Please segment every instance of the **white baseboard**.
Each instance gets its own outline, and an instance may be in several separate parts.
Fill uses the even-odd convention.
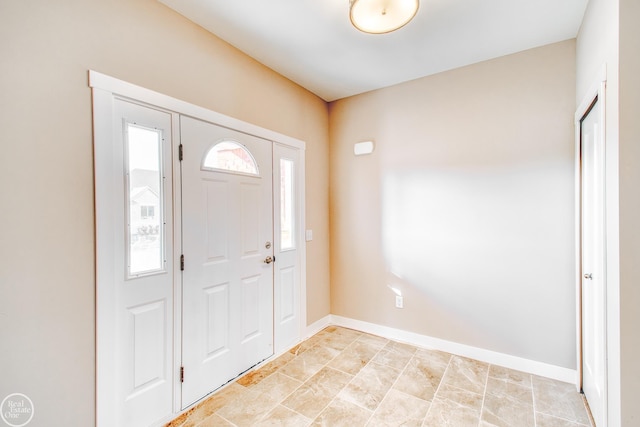
[[[314,335],[319,332],[323,329],[331,325],[332,325],[332,315],[326,315],[326,316],[307,326],[303,334],[302,341]]]
[[[415,333],[340,316],[330,315],[307,327],[307,332],[312,327],[320,327],[319,331],[330,324],[357,330],[420,347],[438,350],[492,364],[572,384],[577,384],[577,371],[570,369],[506,354],[453,342]]]

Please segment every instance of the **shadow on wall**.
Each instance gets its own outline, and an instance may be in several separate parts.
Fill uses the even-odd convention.
[[[554,313],[562,312],[573,296],[572,277],[573,265],[566,260],[574,242],[565,239],[573,225],[571,215],[567,215],[567,187],[556,183],[570,182],[565,162],[524,163],[518,167],[504,167],[427,170],[393,170],[382,173],[382,245],[388,273],[388,285],[404,294],[419,293],[429,306],[442,312],[445,319],[456,319],[459,328],[466,328],[499,346],[505,338],[513,340],[514,329],[521,323],[523,332],[531,329],[532,319],[550,317],[538,322],[541,334],[555,325]],[[523,349],[541,343],[532,336],[521,336],[522,343],[511,343]],[[567,287],[563,290],[557,289],[559,283]],[[562,329],[572,328],[563,324]]]

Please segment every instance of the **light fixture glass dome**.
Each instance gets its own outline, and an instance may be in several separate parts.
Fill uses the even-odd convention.
[[[419,5],[419,0],[350,0],[350,19],[353,25],[361,31],[369,33],[379,34],[391,32],[400,28],[405,25],[416,15]]]

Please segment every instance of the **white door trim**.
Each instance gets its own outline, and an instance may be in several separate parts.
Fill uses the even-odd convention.
[[[115,97],[128,99],[173,113],[173,136],[175,143],[173,165],[174,200],[180,200],[180,181],[177,150],[180,141],[179,128],[176,124],[179,115],[189,116],[252,135],[300,150],[299,164],[300,172],[298,213],[301,225],[296,234],[296,239],[300,249],[300,339],[306,327],[306,243],[304,238],[305,222],[305,142],[301,140],[267,129],[240,120],[115,78],[89,69],[89,85],[92,89],[94,114],[93,119],[95,155],[95,184],[96,194],[109,194],[109,166],[101,162],[102,152],[111,150],[113,135],[113,109]],[[113,410],[115,406],[115,384],[112,380],[114,369],[112,360],[101,351],[108,348],[115,339],[113,315],[106,308],[113,305],[115,296],[104,278],[111,274],[108,267],[96,258],[96,426],[101,427],[114,425]],[[181,292],[178,268],[176,272],[174,291],[174,371],[179,372],[181,353],[180,321],[181,317]],[[114,253],[114,248],[106,231],[113,219],[99,213],[105,203],[96,197],[96,246],[101,253]],[[180,383],[178,375],[174,375],[174,415],[180,412]],[[180,209],[174,208],[174,225],[175,241],[179,242],[181,238],[181,222]],[[178,252],[181,245],[175,244],[175,248]],[[109,112],[95,115],[96,111]]]
[[[305,142],[301,140],[219,113],[178,99],[115,78],[89,69],[89,86],[107,91],[114,95],[118,95],[170,111],[206,121],[259,137],[303,150],[305,149]]]
[[[583,274],[582,265],[582,192],[581,173],[582,169],[581,162],[581,121],[587,113],[596,99],[600,104],[600,124],[601,122],[600,137],[604,148],[603,152],[605,156],[603,164],[607,165],[606,158],[607,148],[606,137],[606,66],[603,66],[595,82],[591,87],[576,110],[574,118],[575,130],[574,168],[575,178],[574,214],[575,218],[575,255],[576,317],[577,379],[576,386],[578,391],[582,390],[583,382],[582,339],[582,278]],[[605,377],[602,407],[604,420],[608,420],[608,362],[605,362]],[[609,346],[607,340],[608,330],[608,316],[609,306],[608,302],[604,306],[605,312],[604,317],[605,325],[604,329],[605,341],[605,355],[609,355]],[[606,272],[607,266],[607,227],[605,226],[603,231],[604,235],[605,259],[604,266],[605,270],[604,278],[605,295],[608,295],[607,276]],[[605,184],[605,195],[603,199],[606,207],[606,193],[607,189]],[[605,206],[605,225],[607,222],[607,210]],[[605,171],[605,180],[608,175]]]
[[[96,256],[96,423],[99,427],[112,425],[116,425],[115,411],[116,405],[116,382],[112,380],[111,373],[116,371],[116,358],[107,356],[102,350],[112,345],[116,338],[116,317],[115,310],[109,309],[116,304],[116,289],[105,284],[115,282],[115,273],[107,257]],[[114,98],[109,91],[93,88],[93,99],[94,111],[97,109],[111,113],[106,117],[98,118],[94,116],[94,125],[95,189],[95,194],[102,194],[107,197],[95,197],[96,251],[100,251],[113,257],[117,256],[114,239],[109,230],[116,229],[115,218],[111,215],[102,215],[107,209],[114,197],[111,191],[112,187],[109,182],[112,175],[109,162],[98,161],[98,159],[112,158],[113,144],[113,120]],[[96,242],[100,242],[100,248]]]

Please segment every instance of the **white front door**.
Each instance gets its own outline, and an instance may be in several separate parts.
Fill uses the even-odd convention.
[[[172,414],[173,380],[173,296],[172,167],[172,115],[164,111],[117,99],[114,104],[111,140],[96,142],[96,182],[97,252],[97,296],[98,418],[100,426],[148,426]]]
[[[602,138],[601,101],[596,98],[590,109],[584,115],[580,123],[581,155],[581,177],[582,267],[582,361],[583,389],[597,426],[605,426],[606,384],[606,345],[605,310],[606,306],[604,248],[605,242],[604,223],[604,146]]]
[[[89,72],[93,98],[96,217],[96,422],[99,427],[160,425],[188,406],[245,370],[274,354],[274,337],[280,353],[296,342],[306,324],[304,217],[304,142],[212,112],[93,71]],[[179,138],[184,144],[184,162],[179,161]],[[180,388],[180,364],[184,365],[184,382]],[[180,255],[184,251],[184,271],[180,270]],[[200,117],[203,122],[180,114]],[[262,135],[263,139],[245,134]]]
[[[181,115],[181,143],[183,147],[182,176],[182,216],[184,269],[182,279],[183,300],[182,353],[184,376],[182,391],[182,406],[186,407],[273,354],[273,265],[272,142]]]

